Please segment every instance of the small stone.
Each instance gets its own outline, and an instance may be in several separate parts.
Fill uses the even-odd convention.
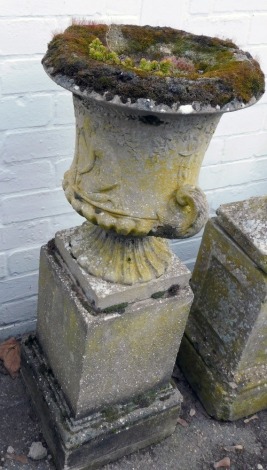
[[[184,427],[187,427],[188,425],[187,421],[183,420],[185,419],[179,418],[178,417],[177,423],[178,423]]]
[[[224,447],[224,450],[228,452],[230,451],[234,451],[238,450],[239,451],[243,450],[243,445],[238,444],[236,445],[231,446],[227,447]]]
[[[230,468],[230,461],[229,457],[226,457],[221,460],[215,463],[214,466],[215,469],[222,468]]]
[[[14,454],[15,452],[14,448],[12,446],[8,446],[7,451],[8,454]]]
[[[257,467],[258,470],[264,470],[262,465],[260,464],[258,464]]]
[[[239,388],[238,387],[238,385],[234,382],[229,382],[229,386],[233,389]]]
[[[254,415],[244,420],[245,425],[246,424],[253,420],[258,419],[258,415]]]
[[[28,457],[32,459],[33,460],[40,460],[46,458],[47,454],[47,449],[43,446],[41,442],[33,442],[29,450]]]

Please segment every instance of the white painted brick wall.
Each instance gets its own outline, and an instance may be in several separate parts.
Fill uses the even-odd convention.
[[[66,200],[60,187],[63,174],[72,160],[74,145],[74,118],[71,95],[59,87],[46,76],[40,62],[54,31],[59,31],[69,25],[72,17],[128,23],[172,26],[199,34],[218,35],[224,38],[231,38],[239,45],[259,58],[262,67],[267,73],[267,0],[180,0],[90,0],[65,0],[38,2],[34,0],[2,0],[0,11],[0,251],[0,339],[34,329],[35,321],[39,248],[59,230],[81,223],[83,219],[76,214]],[[246,110],[223,116],[205,157],[200,177],[200,184],[207,194],[212,215],[220,204],[267,193],[267,94],[257,105]],[[173,242],[172,246],[182,260],[192,267],[200,244],[202,233],[191,239]]]

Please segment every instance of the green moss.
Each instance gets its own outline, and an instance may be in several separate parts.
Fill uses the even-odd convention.
[[[110,100],[116,93],[125,101],[130,98],[134,101],[139,98],[148,98],[170,105],[176,102],[183,104],[199,101],[206,104],[222,106],[235,99],[245,103],[249,102],[254,95],[258,99],[264,91],[264,77],[258,63],[231,42],[205,36],[198,36],[166,27],[143,27],[131,25],[114,25],[119,40],[114,42],[115,52],[112,48],[112,41],[109,35],[110,25],[82,23],[73,23],[63,34],[57,34],[49,44],[48,51],[43,61],[46,67],[53,68],[52,75],[61,74],[74,79],[76,85],[102,93],[107,92]],[[175,82],[166,82],[167,77],[174,78]]]
[[[248,102],[252,96],[256,96],[264,92],[264,84],[262,81],[262,73],[256,61],[250,62],[246,61],[240,62],[231,61],[220,64],[217,68],[213,67],[213,70],[204,74],[205,77],[212,78],[219,78],[224,81],[230,87],[232,87],[234,95],[241,101]]]
[[[160,292],[156,292],[151,295],[151,298],[155,299],[162,298],[166,293],[166,291],[158,291]]]
[[[102,416],[103,416],[106,421],[111,422],[116,421],[119,417],[119,412],[117,407],[115,406],[111,406],[107,407],[101,411]]]
[[[123,303],[111,306],[111,307],[106,308],[102,310],[102,313],[116,313],[114,312],[122,313],[128,305],[128,303],[126,302],[124,303]]]
[[[120,65],[124,67],[132,69],[139,72],[141,71],[153,73],[154,71],[159,76],[165,76],[186,74],[189,71],[195,71],[193,64],[189,66],[188,60],[180,58],[180,60],[173,57],[164,58],[160,61],[154,60],[150,60],[143,58],[139,61],[134,62],[134,60],[129,57],[121,60],[116,52],[112,51],[101,42],[99,38],[95,38],[88,46],[90,59],[115,65]]]
[[[146,394],[141,394],[137,396],[133,399],[133,403],[137,405],[138,407],[143,408],[150,406],[155,400],[157,394],[155,390],[152,390],[145,393]]]

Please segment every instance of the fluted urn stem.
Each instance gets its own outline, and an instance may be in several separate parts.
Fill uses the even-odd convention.
[[[167,268],[171,259],[171,253],[167,241],[163,239],[154,237],[134,237],[119,235],[113,231],[106,231],[100,227],[85,222],[83,226],[74,233],[70,242],[72,255],[87,272],[96,276],[112,282],[124,284],[134,284],[138,282],[147,282],[162,275]]]

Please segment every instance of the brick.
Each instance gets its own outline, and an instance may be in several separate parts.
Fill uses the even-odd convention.
[[[192,239],[184,240],[178,240],[171,244],[172,251],[178,256],[181,261],[185,262],[194,258],[197,256],[198,250],[200,245],[201,239],[198,233],[196,236],[191,238]]]
[[[188,21],[185,29],[190,29],[190,32],[197,34],[201,34],[211,36],[215,36],[224,39],[230,38],[231,39],[240,46],[241,45],[245,45],[247,42],[249,27],[250,23],[250,19],[249,15],[221,16],[222,15],[215,16],[211,16],[205,17],[194,17]]]
[[[46,125],[50,121],[52,114],[52,105],[51,96],[41,95],[31,95],[33,96],[13,97],[3,98],[1,102],[0,127],[0,130],[40,126]]]
[[[201,2],[198,0],[191,0],[190,7],[190,13],[197,14],[207,14],[210,12],[212,5],[213,1],[211,0],[202,0]]]
[[[105,0],[99,0],[96,2],[84,2],[84,0],[77,0],[74,2],[71,0],[64,0],[64,5],[60,2],[47,1],[36,3],[36,0],[28,0],[24,3],[19,0],[10,0],[1,5],[0,16],[27,16],[36,15],[40,16],[75,15],[73,16],[82,15],[91,15],[96,14],[100,15],[104,13],[105,9]]]
[[[216,130],[215,135],[217,137],[226,135],[245,134],[254,132],[258,132],[262,130],[263,124],[264,105],[257,104],[252,107],[238,111],[229,113],[225,113],[222,117]]]
[[[41,57],[36,59],[13,59],[4,61],[1,68],[2,84],[2,93],[4,94],[33,92],[44,91],[58,90],[58,85],[49,78],[45,72],[41,64]]]
[[[6,255],[5,253],[0,253],[0,278],[4,278],[7,274],[7,270]]]
[[[7,260],[9,273],[11,275],[16,275],[38,270],[39,264],[39,260],[40,248],[39,246],[33,248],[18,250],[9,255]]]
[[[188,269],[192,272],[193,272],[196,260],[195,258],[190,260],[189,260],[185,263]]]
[[[61,187],[64,174],[70,167],[72,162],[73,158],[63,158],[65,159],[61,159],[56,162],[55,161],[56,180],[56,184]]]
[[[12,167],[0,169],[0,194],[5,194],[23,191],[24,190],[41,189],[45,189],[54,186],[55,180],[52,165],[48,162],[37,162],[33,163],[28,163],[21,165],[13,165]]]
[[[212,214],[214,215],[218,207],[222,204],[224,204],[242,200],[252,197],[266,195],[267,179],[258,182],[248,183],[244,185],[230,187],[222,189],[211,191],[206,193],[210,208]]]
[[[2,145],[2,156],[5,162],[13,162],[43,158],[47,158],[74,154],[75,136],[75,131],[74,126],[68,127],[53,128],[46,130],[37,130],[33,129],[29,131],[21,132],[14,132],[7,135]]]
[[[3,303],[14,300],[32,296],[37,294],[38,288],[38,273],[28,274],[23,276],[19,276],[12,278],[6,280],[0,281],[0,298]]]
[[[17,322],[18,321],[22,322],[23,321],[27,321],[35,319],[36,315],[37,303],[37,295],[32,297],[28,298],[17,301],[5,303],[6,304],[1,305],[0,310],[0,326],[8,325],[8,324]]]
[[[178,9],[176,0],[168,0],[164,2],[160,0],[143,0],[142,10],[140,17],[140,24],[145,25],[147,24],[157,26],[169,26],[180,29],[185,29],[183,25],[184,25],[187,12],[187,5],[183,2],[179,2],[179,11]]]
[[[33,18],[22,18],[18,19],[0,19],[0,54],[4,55],[35,54],[39,53],[44,54],[47,48],[47,44],[52,37],[52,32],[56,30],[57,26],[57,23],[55,19]]]
[[[36,328],[36,320],[31,320],[33,321],[19,322],[18,322],[14,324],[10,324],[6,326],[2,327],[0,327],[0,341],[4,341],[6,339],[11,338],[9,337],[19,336],[23,335],[27,333],[34,332]]]
[[[8,196],[2,199],[3,220],[4,224],[21,221],[30,220],[38,218],[50,217],[50,216],[69,212],[73,210],[67,201],[61,188],[49,191],[44,191],[36,192],[31,194],[14,196]]]
[[[119,15],[131,15],[136,16],[140,14],[142,1],[140,0],[129,0],[126,2],[123,0],[116,0],[116,3],[112,0],[106,0],[106,15],[116,16]]]
[[[222,163],[224,160],[224,139],[222,138],[212,138],[212,139],[208,148],[205,154],[203,162],[203,166],[214,165],[218,163]]]
[[[244,11],[251,12],[259,10],[267,10],[267,5],[266,0],[255,0],[252,4],[251,0],[243,0],[239,3],[238,1],[233,4],[233,0],[215,0],[213,8],[214,12],[231,12],[229,13]]]
[[[2,250],[8,250],[15,249],[19,247],[30,247],[35,244],[42,244],[46,242],[52,236],[53,232],[52,224],[47,220],[38,220],[35,221],[15,223],[5,226],[0,227],[0,244]]]
[[[70,92],[66,92],[68,93],[61,94],[57,94],[55,100],[55,112],[54,123],[57,124],[74,124],[75,121],[74,116],[74,109],[72,100],[72,96]]]
[[[224,156],[223,161],[235,161],[238,157],[242,160],[248,158],[255,157],[253,156],[259,157],[263,156],[267,154],[267,138],[266,133],[261,133],[257,134],[239,135],[228,137],[225,141]]]
[[[265,158],[261,158],[245,161],[236,161],[232,163],[217,165],[216,166],[202,167],[200,174],[200,187],[204,190],[206,190],[228,186],[232,186],[240,184],[245,184],[252,181],[261,180],[267,175],[267,157]]]
[[[86,219],[80,216],[76,211],[72,210],[72,212],[66,214],[55,216],[51,218],[51,222],[53,223],[53,227],[54,233],[60,230],[61,230],[80,225],[84,222],[86,221]]]
[[[251,21],[251,25],[249,37],[249,43],[252,44],[266,44],[267,42],[266,30],[267,20],[267,14],[255,14],[252,19]]]

